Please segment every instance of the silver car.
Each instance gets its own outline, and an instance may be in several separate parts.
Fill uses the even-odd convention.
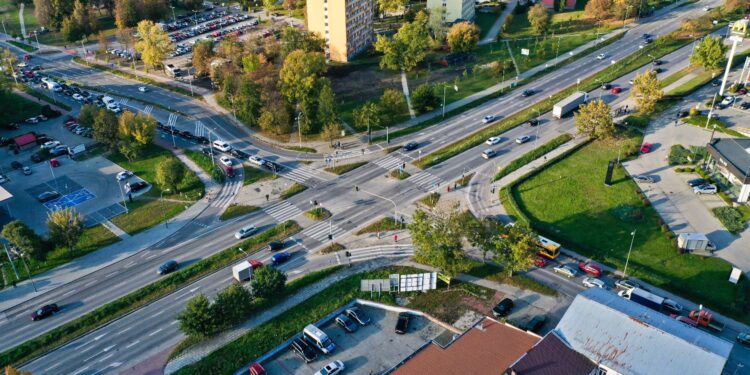
[[[571,278],[576,277],[578,273],[577,270],[570,266],[566,265],[561,265],[563,266],[558,266],[553,268],[554,272],[562,275],[566,277]]]

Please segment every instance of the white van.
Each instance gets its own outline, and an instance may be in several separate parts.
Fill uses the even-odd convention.
[[[231,146],[226,142],[222,140],[215,140],[213,143],[213,147],[223,152],[228,152],[231,150]]]
[[[327,334],[317,327],[313,325],[307,325],[303,331],[303,337],[308,341],[318,348],[319,350],[325,354],[331,353],[335,349],[335,345],[331,339],[327,335]]]
[[[101,100],[103,100],[101,101],[107,105],[109,105],[111,103],[115,103],[115,101],[112,97],[108,96],[104,96]]]

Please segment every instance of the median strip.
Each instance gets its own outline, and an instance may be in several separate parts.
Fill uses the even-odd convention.
[[[36,357],[63,345],[80,336],[119,318],[145,305],[155,301],[197,280],[221,269],[241,258],[263,249],[269,241],[284,239],[302,229],[295,221],[287,221],[211,256],[203,259],[181,270],[175,272],[170,275],[96,309],[76,319],[4,352],[0,354],[0,366],[17,365],[31,361]],[[239,251],[239,248],[245,249],[244,253]]]

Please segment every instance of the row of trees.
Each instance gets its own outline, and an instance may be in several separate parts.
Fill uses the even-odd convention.
[[[478,219],[468,212],[461,212],[454,210],[447,212],[441,212],[431,215],[420,209],[414,212],[412,223],[408,225],[415,251],[415,260],[439,268],[445,273],[453,276],[466,269],[468,264],[465,260],[466,255],[463,246],[463,241],[467,242],[481,250],[485,259],[489,255],[496,262],[502,265],[509,275],[529,268],[538,251],[535,234],[529,229],[520,225],[506,228],[492,221]]]
[[[24,257],[38,261],[42,261],[46,260],[48,253],[59,246],[65,247],[70,251],[74,251],[76,243],[80,240],[84,230],[84,221],[82,216],[72,208],[48,212],[47,222],[48,230],[48,238],[45,239],[38,235],[30,228],[26,224],[19,220],[12,221],[4,225],[0,234]]]
[[[182,332],[191,337],[208,337],[244,321],[253,310],[253,299],[258,298],[268,298],[281,295],[285,287],[286,275],[282,272],[272,267],[261,267],[255,271],[251,282],[252,294],[240,284],[234,284],[217,294],[216,298],[212,303],[203,293],[189,300],[184,311],[179,314],[177,319],[180,323],[180,328]]]
[[[130,161],[134,161],[140,157],[148,144],[152,142],[156,135],[156,120],[152,117],[141,113],[135,114],[129,111],[124,111],[119,118],[110,111],[91,105],[84,105],[81,109],[79,116],[79,125],[92,128],[94,139],[104,144],[112,151],[118,151]]]

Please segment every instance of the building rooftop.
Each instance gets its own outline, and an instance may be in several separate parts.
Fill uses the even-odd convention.
[[[714,138],[707,148],[709,152],[714,158],[718,159],[729,168],[732,173],[739,178],[747,178],[750,173],[750,139],[736,138]]]
[[[553,332],[550,332],[528,352],[510,367],[510,373],[514,375],[588,375],[597,367],[595,363],[572,349]]]
[[[2,202],[13,197],[14,196],[7,191],[7,190],[2,187],[0,187],[0,202]]]
[[[701,375],[720,374],[732,349],[733,344],[701,330],[682,323],[666,315],[620,297],[609,291],[597,288],[591,288],[578,295],[554,330],[567,345],[596,363],[622,374],[660,374]]]
[[[429,344],[415,354],[403,364],[393,370],[393,374],[403,375],[410,374],[449,375],[461,374],[484,375],[499,375],[541,339],[537,335],[494,320],[490,318],[485,318],[444,348],[434,343]]]

